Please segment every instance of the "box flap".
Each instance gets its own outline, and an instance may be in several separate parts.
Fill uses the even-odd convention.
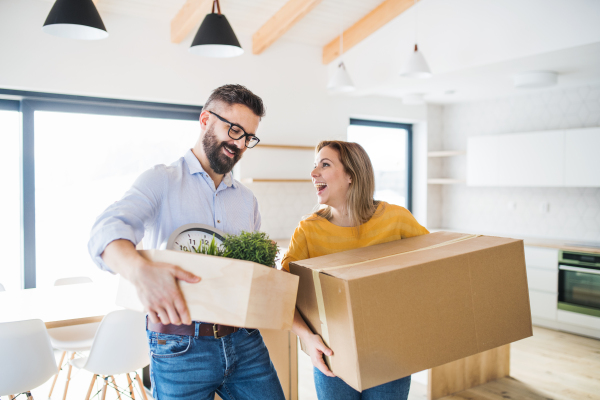
[[[351,280],[388,272],[396,269],[409,267],[470,252],[511,242],[517,242],[521,240],[513,239],[445,232],[438,232],[430,234],[377,245],[295,262],[293,264],[310,269],[345,280]]]
[[[463,233],[443,232],[442,231],[424,235],[370,246],[303,260],[293,262],[293,264],[306,268],[319,270],[333,276],[337,276],[338,272],[350,265],[360,262],[364,262],[416,250],[454,240],[471,236]]]

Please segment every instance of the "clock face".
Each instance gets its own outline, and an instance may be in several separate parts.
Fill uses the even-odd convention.
[[[166,248],[169,250],[183,251],[196,253],[200,252],[200,248],[209,246],[213,239],[214,234],[215,243],[219,249],[222,249],[222,241],[223,243],[225,233],[213,227],[202,224],[187,224],[175,230],[171,235]]]

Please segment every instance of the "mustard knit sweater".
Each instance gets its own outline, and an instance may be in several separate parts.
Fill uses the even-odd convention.
[[[421,235],[429,233],[427,229],[420,225],[409,211],[403,207],[386,203],[381,201],[376,212],[370,220],[360,226],[358,237],[356,227],[341,227],[333,224],[327,220],[314,214],[310,217],[300,222],[293,235],[287,252],[282,261],[282,268],[289,272],[289,262],[307,259],[349,250]]]

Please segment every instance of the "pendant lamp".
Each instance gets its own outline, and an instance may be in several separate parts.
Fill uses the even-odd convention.
[[[344,65],[343,61],[341,61],[335,73],[329,82],[327,86],[328,90],[334,93],[345,93],[353,91],[356,89]]]
[[[42,28],[43,32],[56,36],[75,39],[86,40],[96,40],[108,37],[108,33],[98,12],[92,0],[57,0],[54,4]]]
[[[195,36],[189,51],[194,54],[207,57],[220,58],[235,57],[243,54],[244,52],[234,32],[225,15],[221,15],[219,0],[213,0],[213,6],[212,13],[206,15],[202,23]]]
[[[414,51],[399,72],[401,76],[405,77],[414,78],[428,78],[432,76],[431,71],[422,53],[418,49],[417,43],[418,27],[418,13],[416,8],[415,9],[415,42]],[[416,7],[416,0],[415,1],[415,7]]]
[[[327,88],[331,93],[347,93],[356,90],[356,88],[353,83],[346,69],[344,62],[341,59],[338,67],[333,76],[328,83]],[[339,53],[341,58],[343,52],[343,23],[344,22],[340,21],[340,51]]]
[[[414,52],[412,54],[404,65],[400,72],[401,76],[413,78],[428,78],[432,76],[430,69],[422,53],[419,52],[417,44],[415,44]]]

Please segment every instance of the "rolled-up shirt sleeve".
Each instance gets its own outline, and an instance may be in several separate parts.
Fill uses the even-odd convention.
[[[93,260],[101,269],[114,273],[104,262],[101,257],[107,245],[115,240],[126,239],[137,245],[143,238],[146,227],[152,224],[157,216],[167,180],[166,179],[164,165],[159,165],[145,172],[139,176],[132,186],[119,201],[115,202],[99,215],[92,228],[88,245],[88,250]]]

